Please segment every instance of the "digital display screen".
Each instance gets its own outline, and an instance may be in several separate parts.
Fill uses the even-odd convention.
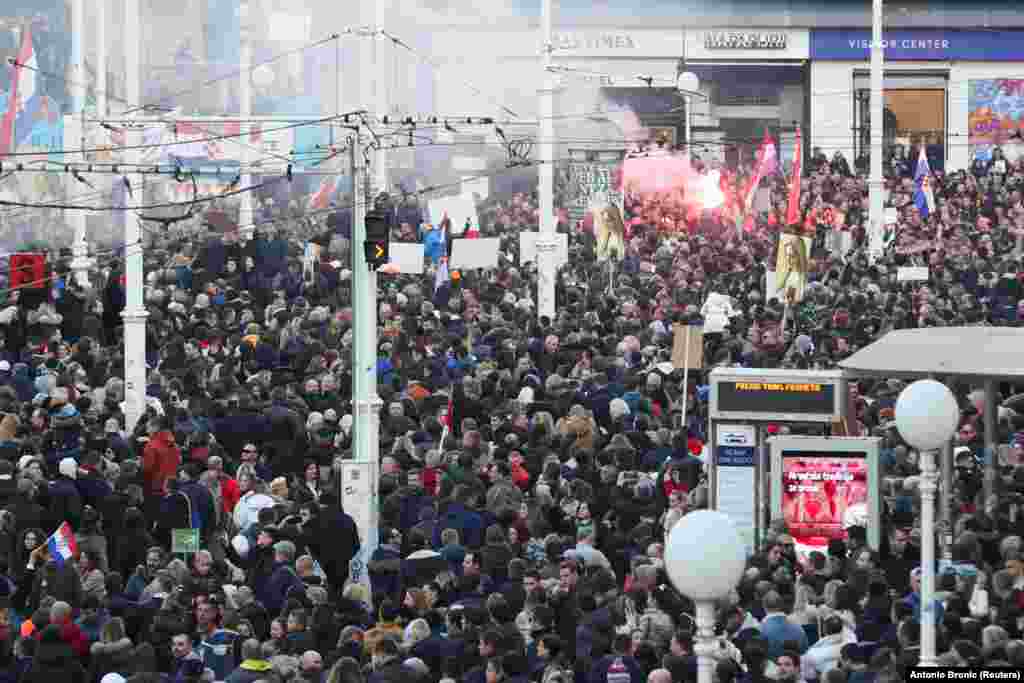
[[[817,455],[813,453],[784,451],[782,455],[782,515],[789,533],[797,544],[805,546],[824,546],[832,539],[846,539],[846,528],[856,525],[865,525],[868,517],[869,468],[865,453],[832,453]]]
[[[812,383],[721,381],[717,385],[717,408],[718,412],[737,413],[766,413],[787,414],[830,415],[835,413],[835,388],[834,384]]]

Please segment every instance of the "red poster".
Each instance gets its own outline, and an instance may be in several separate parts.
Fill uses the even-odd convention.
[[[830,539],[846,539],[846,529],[866,517],[868,504],[868,464],[866,458],[812,456],[808,457],[784,457],[782,461],[782,512],[789,532],[797,544],[808,546],[826,546]]]

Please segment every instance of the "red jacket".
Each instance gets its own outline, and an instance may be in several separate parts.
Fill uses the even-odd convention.
[[[176,444],[172,433],[168,431],[163,431],[152,435],[144,450],[143,457],[143,472],[145,483],[146,493],[150,495],[163,496],[166,481],[175,478],[181,462],[180,450]]]
[[[224,476],[220,479],[221,491],[221,496],[224,512],[228,514],[232,513],[241,496],[241,493],[237,481],[232,478]]]
[[[70,646],[76,656],[83,658],[89,656],[90,647],[88,639],[82,631],[79,626],[70,621],[60,625],[60,631],[61,639]],[[32,635],[37,641],[42,633],[43,629],[37,629]]]

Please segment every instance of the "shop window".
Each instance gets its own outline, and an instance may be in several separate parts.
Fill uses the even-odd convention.
[[[916,76],[903,79],[887,74],[884,93],[883,126],[883,155],[885,167],[897,173],[905,173],[908,160],[913,167],[920,147],[924,145],[931,169],[943,170],[946,154],[947,122],[947,94],[945,77]],[[871,94],[865,77],[858,76],[855,83],[854,142],[855,158],[869,158],[871,145],[871,122],[870,118]]]

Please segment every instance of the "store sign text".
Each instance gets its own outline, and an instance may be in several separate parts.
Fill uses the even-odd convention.
[[[756,32],[709,32],[705,34],[704,44],[706,49],[787,49],[787,34],[783,32],[770,32],[766,33]]]
[[[636,43],[631,36],[624,34],[605,34],[594,36],[587,36],[575,34],[558,34],[555,38],[555,44],[558,49],[568,50],[581,49],[591,50],[600,49],[627,50],[636,48]]]
[[[950,41],[946,39],[912,39],[890,40],[882,39],[882,49],[890,49],[895,48],[924,50],[945,49],[949,49],[950,45]],[[872,41],[852,39],[848,41],[851,48],[866,50],[872,48]]]

